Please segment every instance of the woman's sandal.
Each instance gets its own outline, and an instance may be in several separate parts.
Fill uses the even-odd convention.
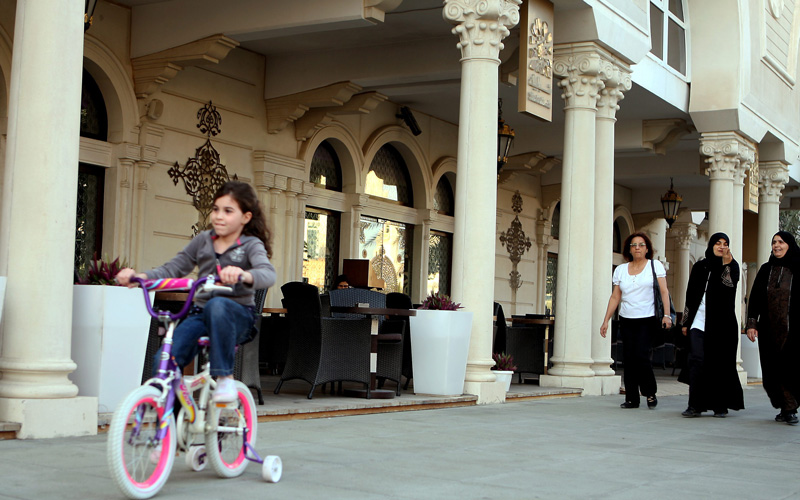
[[[658,403],[657,397],[654,395],[650,397],[647,397],[647,405],[649,409],[655,409]]]
[[[621,404],[620,403],[620,408],[627,409],[632,409],[640,407],[638,406],[640,405],[627,401],[626,401]]]

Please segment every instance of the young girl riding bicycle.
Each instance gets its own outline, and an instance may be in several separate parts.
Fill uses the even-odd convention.
[[[157,279],[183,277],[197,267],[199,276],[217,274],[221,282],[232,287],[232,292],[215,291],[209,294],[198,294],[195,298],[195,306],[190,314],[175,330],[172,353],[178,366],[185,367],[198,353],[198,338],[208,335],[211,340],[210,355],[211,374],[217,377],[217,387],[212,396],[213,402],[226,403],[236,401],[238,397],[233,378],[235,346],[246,340],[260,310],[255,312],[254,290],[271,287],[275,283],[276,272],[269,260],[271,256],[271,234],[254,189],[245,182],[229,181],[216,192],[210,219],[213,229],[200,233],[170,261],[157,268],[141,273],[129,268],[118,272],[117,279],[121,285],[137,286],[129,280],[134,276],[144,279]]]

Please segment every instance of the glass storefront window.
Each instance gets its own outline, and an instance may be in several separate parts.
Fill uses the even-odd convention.
[[[359,257],[370,260],[369,273],[369,286],[380,288],[387,292],[401,292],[410,295],[411,254],[413,233],[413,225],[376,218],[362,216],[360,224],[359,245]]]
[[[556,299],[557,269],[557,264],[558,258],[557,254],[548,254],[547,261],[546,291],[545,300],[546,314],[555,315]]]
[[[428,274],[427,293],[429,295],[437,291],[445,294],[450,295],[450,283],[452,250],[452,237],[450,234],[437,232],[432,231],[430,236]]]
[[[339,217],[338,213],[311,208],[307,208],[305,215],[303,263],[303,277],[311,284],[318,287],[321,292],[329,290],[335,278],[338,261]]]

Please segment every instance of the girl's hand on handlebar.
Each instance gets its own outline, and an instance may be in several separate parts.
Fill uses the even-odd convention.
[[[147,279],[146,274],[142,273],[136,273],[136,271],[130,268],[124,268],[115,277],[116,281],[122,285],[130,288],[134,288],[138,286],[138,283],[132,282],[131,279],[133,277],[137,277],[141,279]]]
[[[227,285],[234,285],[240,281],[246,284],[252,284],[253,280],[251,273],[244,271],[240,268],[235,266],[227,266],[219,271],[219,281]]]

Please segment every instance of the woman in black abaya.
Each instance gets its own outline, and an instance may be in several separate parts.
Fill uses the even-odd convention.
[[[774,420],[792,425],[798,423],[797,411],[800,398],[800,371],[797,367],[800,360],[800,251],[794,237],[789,233],[780,230],[772,238],[772,252],[768,262],[761,266],[754,282],[749,298],[747,332],[748,337],[752,342],[758,337],[763,386],[775,408],[781,409],[777,415]]]
[[[740,274],[739,266],[730,253],[728,236],[723,233],[715,233],[710,238],[704,258],[693,265],[688,283],[682,333],[689,336],[690,350],[686,369],[682,370],[678,380],[690,385],[688,408],[681,414],[686,417],[696,417],[705,411],[712,410],[715,417],[726,417],[729,409],[739,410],[744,408],[743,393],[736,365],[739,330],[735,312],[736,290]]]

